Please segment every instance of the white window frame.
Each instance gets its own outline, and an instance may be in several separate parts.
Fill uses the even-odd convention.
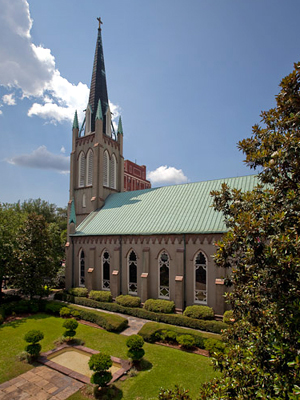
[[[81,287],[85,287],[85,279],[86,275],[85,270],[86,260],[85,253],[83,249],[81,249],[79,255],[79,275],[78,286]],[[82,252],[83,254],[84,270],[84,274],[83,276],[84,282],[82,285],[81,281],[82,277],[81,270],[82,256]]]
[[[132,248],[128,254],[127,260],[128,280],[128,294],[135,295],[137,295],[137,289],[138,289],[137,285],[137,281],[135,282],[130,282],[130,265],[133,264],[135,265],[137,273],[136,275],[138,276],[137,256],[137,254],[136,253]],[[136,258],[136,260],[130,260],[130,257],[132,253],[134,253]]]
[[[170,300],[170,256],[166,250],[164,250],[160,252],[158,259],[158,298]],[[168,268],[169,274],[169,286],[162,286],[160,280],[160,271],[164,264]],[[163,254],[166,254],[168,258],[168,259],[166,262],[161,260],[161,258]],[[168,293],[165,295],[161,292],[164,291]]]
[[[199,304],[207,304],[208,286],[207,284],[208,280],[208,260],[206,254],[201,250],[197,251],[197,252],[194,257],[193,264],[194,284],[194,303]],[[196,272],[198,268],[202,268],[205,270],[206,274],[206,289],[204,290],[200,289],[196,290]],[[198,264],[197,268],[196,261],[197,258],[200,253],[204,256],[205,260],[205,264]],[[198,292],[202,292],[204,299],[200,300],[196,297],[198,297]]]
[[[104,249],[101,256],[101,267],[102,285],[102,290],[110,291],[110,284],[111,266],[111,260],[109,251],[106,249]],[[105,279],[104,278],[104,254],[107,253],[109,258],[105,259],[108,263],[109,265],[109,280]]]

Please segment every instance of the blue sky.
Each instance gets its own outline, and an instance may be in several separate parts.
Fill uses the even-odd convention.
[[[0,158],[0,202],[10,202],[38,197],[64,207],[69,198],[69,156],[71,149],[71,128],[74,111],[78,110],[81,119],[87,103],[98,25],[96,18],[102,16],[102,35],[109,97],[115,117],[122,116],[124,132],[124,158],[146,165],[153,186],[215,179],[245,175],[254,173],[243,164],[243,154],[235,147],[238,141],[251,135],[251,126],[260,121],[260,112],[274,106],[280,80],[292,71],[294,62],[300,61],[299,0],[150,0],[89,0],[85,1],[63,0],[0,0],[0,133],[1,137]]]

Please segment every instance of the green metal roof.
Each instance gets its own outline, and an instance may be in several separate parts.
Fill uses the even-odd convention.
[[[222,214],[216,211],[211,207],[213,200],[210,192],[221,188],[222,183],[226,183],[232,188],[240,189],[244,191],[250,190],[258,183],[256,175],[215,180],[149,189],[112,194],[106,200],[103,208],[91,213],[76,229],[75,236],[100,235],[139,235],[193,233],[222,233],[226,231],[226,227],[224,223]]]

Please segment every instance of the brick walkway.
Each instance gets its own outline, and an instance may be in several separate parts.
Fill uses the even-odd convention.
[[[0,385],[0,400],[45,400],[49,399],[56,400],[64,400],[79,390],[84,384],[76,380],[44,366],[39,366],[15,378]]]

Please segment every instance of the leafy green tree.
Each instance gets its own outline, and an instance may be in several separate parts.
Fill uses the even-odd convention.
[[[55,257],[53,249],[53,245],[47,224],[43,216],[35,214],[30,214],[19,231],[17,238],[18,245],[15,251],[15,256],[16,272],[14,276],[14,285],[31,298],[36,295],[44,295],[44,286],[50,286],[55,278],[59,266]]]
[[[2,288],[4,280],[12,276],[14,271],[14,264],[13,259],[14,249],[16,245],[16,235],[19,228],[23,222],[25,217],[19,210],[19,212],[13,208],[6,204],[0,204],[0,302],[1,304],[2,292]]]
[[[228,232],[219,243],[215,261],[217,265],[228,269],[227,284],[232,285],[232,291],[226,296],[232,307],[235,322],[225,332],[224,337],[227,351],[216,356],[213,363],[222,373],[222,378],[202,387],[200,394],[200,399],[300,399],[300,393],[300,207],[300,63],[298,63],[291,74],[282,80],[280,93],[276,97],[276,107],[261,114],[263,126],[254,125],[252,137],[239,142],[239,148],[245,153],[247,165],[260,171],[258,177],[259,184],[253,191],[244,193],[231,189],[224,184],[220,191],[213,193],[215,209],[224,213]]]

